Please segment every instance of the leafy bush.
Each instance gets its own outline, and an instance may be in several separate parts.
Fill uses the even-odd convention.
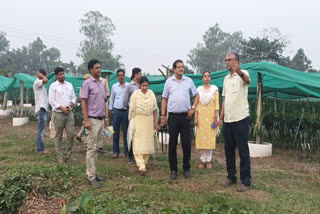
[[[29,176],[19,174],[15,174],[5,179],[4,178],[3,184],[0,185],[0,213],[17,213],[19,208],[20,207],[22,202],[31,191],[32,190],[31,186],[31,177]]]
[[[76,214],[104,214],[103,208],[101,206],[97,205],[96,204],[95,200],[93,199],[93,195],[88,193],[87,190],[85,193],[84,191],[77,202],[76,206],[71,208],[71,211]],[[66,207],[64,207],[61,213],[64,214],[66,213]]]

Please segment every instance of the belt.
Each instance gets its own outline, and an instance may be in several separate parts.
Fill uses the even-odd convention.
[[[116,109],[122,112],[127,112],[129,110],[125,109]]]
[[[105,119],[103,118],[105,117],[96,117],[88,116],[88,118],[96,119],[101,120]]]
[[[180,116],[184,116],[188,114],[189,113],[183,112],[185,113],[175,113],[169,112],[169,117],[171,115]]]

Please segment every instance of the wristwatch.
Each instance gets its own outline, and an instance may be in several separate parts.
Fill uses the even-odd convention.
[[[192,109],[195,109],[197,107],[193,106],[192,105]]]

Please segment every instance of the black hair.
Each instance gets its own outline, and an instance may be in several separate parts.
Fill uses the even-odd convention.
[[[39,73],[40,73],[45,76],[47,76],[47,74],[45,70],[46,69],[41,68],[40,70],[39,68]]]
[[[205,73],[209,73],[209,74],[211,78],[211,73],[209,71],[205,71],[202,75],[202,79],[204,77]]]
[[[178,59],[179,60],[175,60],[173,64],[173,68],[175,69],[177,64],[179,63],[183,63],[184,64],[182,60]]]
[[[142,71],[141,69],[136,67],[137,68],[133,68],[132,71],[131,79],[132,81],[135,76],[135,74],[137,74]]]
[[[88,69],[90,73],[90,68],[91,70],[94,66],[94,65],[98,63],[99,65],[100,63],[97,59],[93,59],[89,61],[88,64]]]
[[[142,76],[139,81],[140,88],[142,83],[143,84],[145,82],[147,82],[149,86],[149,81],[147,77],[146,76]]]
[[[238,53],[235,51],[231,51],[227,53],[227,57],[229,55],[233,55],[235,59],[236,61],[237,59],[240,63],[240,58]]]
[[[124,76],[125,74],[125,70],[121,69],[118,69],[117,72],[117,77],[119,73],[122,72],[123,72]]]
[[[61,67],[56,67],[54,71],[56,76],[58,74],[61,72],[64,72],[64,69]]]

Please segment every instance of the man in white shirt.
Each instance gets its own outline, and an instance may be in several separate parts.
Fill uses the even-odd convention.
[[[36,151],[40,154],[47,154],[51,153],[45,148],[43,137],[44,139],[44,133],[48,116],[48,98],[47,91],[44,85],[48,82],[47,75],[46,71],[44,69],[40,69],[37,73],[37,80],[34,81],[33,87],[35,98],[35,108],[36,116],[38,123],[38,129],[36,145]]]
[[[220,124],[224,126],[225,153],[228,176],[224,186],[230,186],[236,184],[237,180],[236,171],[236,159],[235,152],[237,146],[240,158],[240,176],[241,184],[237,190],[239,192],[243,192],[249,190],[251,185],[251,176],[250,155],[248,145],[249,123],[248,85],[250,85],[251,81],[248,71],[240,69],[239,62],[239,55],[235,52],[230,52],[226,55],[225,64],[230,73],[224,78],[223,90],[222,94],[223,98],[222,108],[220,118]]]
[[[73,87],[71,83],[65,81],[65,73],[63,67],[57,67],[54,72],[55,72],[56,81],[51,84],[49,91],[49,102],[52,107],[52,120],[53,120],[56,132],[55,139],[55,145],[57,154],[58,162],[61,163],[70,159],[72,151],[74,134],[74,116],[71,108],[75,105],[76,99]],[[63,132],[64,128],[66,130],[67,138],[67,145],[66,150],[64,154],[62,154],[61,148]]]

